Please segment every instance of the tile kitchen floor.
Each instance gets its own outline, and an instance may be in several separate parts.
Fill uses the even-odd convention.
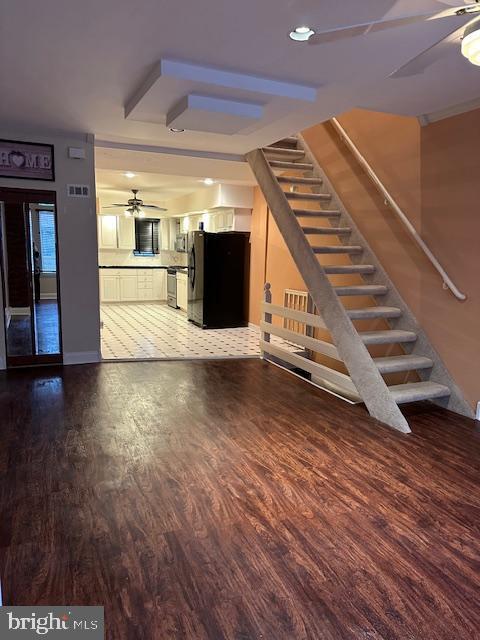
[[[180,310],[175,310],[162,303],[116,303],[101,305],[102,335],[102,356],[104,360],[128,359],[201,358],[255,357],[260,356],[259,341],[259,329],[250,327],[227,329],[203,330],[188,321],[185,313]]]

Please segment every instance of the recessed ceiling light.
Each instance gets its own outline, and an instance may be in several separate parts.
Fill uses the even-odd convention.
[[[182,128],[170,128],[170,131],[173,133],[178,133],[183,132],[186,130]]]
[[[130,179],[134,178],[137,175],[134,173],[129,171],[124,174],[125,176],[126,177]]]
[[[210,186],[214,184],[214,180],[210,178],[205,178],[203,181],[205,185]]]
[[[315,34],[315,31],[308,26],[298,26],[294,30],[290,32],[289,36],[292,40],[300,42],[304,42],[308,41],[311,36]]]

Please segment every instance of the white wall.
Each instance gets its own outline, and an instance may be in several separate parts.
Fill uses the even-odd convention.
[[[57,213],[60,287],[62,322],[62,338],[65,364],[98,361],[100,358],[100,332],[98,274],[97,239],[95,196],[94,154],[93,137],[84,134],[58,135],[39,135],[0,128],[0,138],[55,144],[55,182],[49,182],[0,178],[0,187],[57,191]],[[67,196],[67,187],[69,183],[90,185],[90,198],[73,198]],[[86,153],[85,160],[68,159],[68,146],[83,147]],[[5,330],[3,312],[0,319],[0,361],[5,358],[4,332]]]

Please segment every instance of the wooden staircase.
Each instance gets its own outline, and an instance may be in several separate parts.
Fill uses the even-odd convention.
[[[292,136],[271,146],[250,152],[247,158],[279,229],[308,290],[321,322],[329,331],[336,356],[345,366],[349,375],[345,377],[362,400],[373,417],[403,432],[409,432],[410,428],[398,405],[411,402],[430,400],[464,415],[473,417],[472,411],[423,331],[393,285],[343,205],[302,137]],[[383,376],[411,372],[416,381],[407,381],[401,384],[390,384]],[[383,323],[381,329],[364,331],[357,327],[356,322],[375,321]],[[378,345],[385,345],[395,351],[379,357],[370,353],[369,348],[378,350]],[[279,355],[279,348],[263,340],[263,348],[275,357]],[[357,307],[350,302],[356,296],[363,301]],[[267,302],[265,306],[267,312],[279,308]],[[303,338],[303,345],[316,342],[311,338]],[[309,364],[305,370],[310,371],[314,364]],[[294,355],[296,365],[300,356]],[[365,298],[371,302],[364,305]]]

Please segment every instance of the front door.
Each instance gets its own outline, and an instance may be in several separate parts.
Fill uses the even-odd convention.
[[[7,367],[62,362],[60,312],[56,210],[55,192],[8,189],[0,189],[0,255],[7,361]]]

